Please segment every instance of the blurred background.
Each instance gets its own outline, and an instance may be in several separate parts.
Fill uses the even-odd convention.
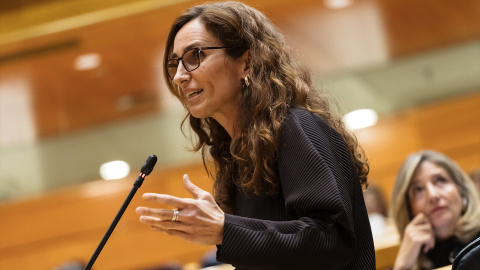
[[[61,201],[60,197],[95,183],[111,191],[114,184],[105,184],[100,173],[103,164],[113,161],[124,161],[124,174],[110,177],[123,179],[128,188],[149,154],[156,154],[159,159],[155,170],[176,170],[184,172],[202,165],[199,155],[188,151],[189,141],[180,130],[180,123],[184,116],[184,109],[169,93],[164,85],[161,64],[164,43],[171,23],[186,8],[204,1],[169,0],[8,0],[0,2],[0,204],[7,209],[15,209],[16,205],[38,204],[41,199],[56,197],[49,206]],[[479,0],[339,0],[253,0],[244,2],[264,12],[281,30],[310,66],[317,84],[337,99],[344,114],[361,109],[373,109],[378,117],[377,126],[357,130],[371,160],[372,181],[379,183],[388,200],[396,170],[409,152],[434,146],[454,157],[466,157],[459,164],[467,171],[480,164],[480,6]],[[0,249],[17,255],[23,243],[3,243]],[[156,261],[144,262],[102,269],[133,269],[132,265],[149,265]],[[99,238],[111,219],[107,215],[92,242]],[[428,136],[419,140],[410,136],[421,136],[426,126]],[[452,114],[462,115],[463,122],[451,118]],[[457,134],[459,124],[470,129]],[[96,243],[84,245],[93,252]],[[78,256],[84,259],[91,255],[87,252]],[[7,224],[5,210],[1,222]],[[119,202],[110,211],[112,217]],[[86,201],[91,195],[78,198]]]

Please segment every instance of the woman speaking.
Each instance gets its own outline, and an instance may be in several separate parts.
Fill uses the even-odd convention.
[[[148,193],[143,196],[145,200],[168,205],[175,209],[138,207],[140,221],[155,230],[203,245],[217,245],[217,261],[234,265],[238,269],[375,269],[373,241],[362,193],[362,185],[366,185],[368,170],[366,159],[354,136],[347,131],[338,115],[334,114],[329,100],[313,85],[310,74],[276,28],[261,12],[239,2],[220,2],[191,7],[175,20],[168,37],[164,57],[165,77],[169,89],[185,107],[187,114],[183,124],[188,123],[196,136],[194,150],[201,151],[205,165],[213,159],[214,171],[214,196],[194,185],[186,174],[183,179],[185,187],[194,198],[179,198],[171,195]]]

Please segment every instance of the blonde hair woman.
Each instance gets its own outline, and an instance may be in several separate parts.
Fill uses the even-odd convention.
[[[440,267],[451,264],[457,253],[471,241],[480,235],[480,206],[478,194],[473,183],[467,174],[452,160],[443,154],[429,150],[424,150],[409,156],[402,166],[395,181],[391,206],[391,215],[394,219],[396,226],[401,238],[400,248],[395,262],[394,269],[428,269]]]

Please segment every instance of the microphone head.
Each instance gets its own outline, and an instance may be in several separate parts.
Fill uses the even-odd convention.
[[[141,169],[141,173],[146,175],[147,176],[150,174],[154,167],[157,161],[157,156],[152,154],[147,159],[145,163],[142,167]]]

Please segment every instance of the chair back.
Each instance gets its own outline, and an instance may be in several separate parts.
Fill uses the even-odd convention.
[[[480,237],[479,237],[473,241],[460,251],[457,256],[456,256],[452,265],[452,270],[476,270],[480,269]]]

